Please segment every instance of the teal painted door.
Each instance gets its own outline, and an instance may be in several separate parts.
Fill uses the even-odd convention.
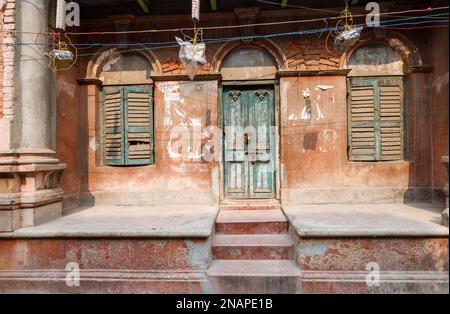
[[[257,89],[233,87],[224,89],[223,95],[224,141],[224,179],[225,197],[230,198],[275,198],[275,192],[275,112],[274,91],[273,87],[266,87]]]

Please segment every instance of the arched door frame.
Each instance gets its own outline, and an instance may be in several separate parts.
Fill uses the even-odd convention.
[[[276,127],[275,168],[275,199],[280,200],[281,181],[280,152],[280,99],[279,82],[277,78],[272,79],[240,80],[229,81],[225,80],[219,81],[218,102],[218,118],[220,128],[224,130],[223,119],[224,108],[223,103],[223,86],[244,86],[273,85],[275,98],[275,123]],[[212,61],[210,70],[211,74],[220,74],[224,60],[237,50],[241,48],[256,48],[269,54],[275,62],[278,71],[287,70],[287,61],[281,49],[272,41],[268,39],[258,39],[250,42],[235,41],[225,44],[219,48]],[[224,161],[222,157],[219,165],[220,171],[220,191],[219,202],[226,202],[224,185],[225,179],[225,172]],[[223,149],[224,140],[223,136],[220,144]]]

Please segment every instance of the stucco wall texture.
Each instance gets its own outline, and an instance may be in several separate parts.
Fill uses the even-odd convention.
[[[429,30],[431,46],[414,36],[410,38],[417,46],[423,58],[423,63],[435,67],[431,73],[411,73],[406,75],[405,108],[407,113],[406,126],[406,160],[397,162],[349,162],[347,151],[347,77],[343,75],[317,75],[321,70],[337,70],[343,67],[341,54],[326,51],[323,40],[313,36],[294,37],[274,39],[271,54],[279,53],[277,63],[283,62],[284,68],[278,70],[313,71],[316,73],[279,78],[279,98],[277,102],[279,118],[279,155],[280,185],[282,189],[325,188],[410,188],[419,187],[441,189],[449,177],[440,161],[442,155],[448,155],[448,46],[439,44],[449,35],[447,30]],[[170,136],[169,128],[181,123],[192,129],[195,123],[200,123],[201,127],[221,125],[221,81],[207,79],[197,81],[181,80],[179,76],[171,81],[154,81],[155,165],[139,167],[111,167],[102,165],[99,153],[100,141],[100,122],[99,100],[101,89],[94,84],[80,84],[79,80],[87,77],[89,58],[83,57],[72,70],[59,72],[57,78],[57,120],[56,149],[58,158],[69,165],[62,178],[62,187],[68,197],[77,197],[82,193],[109,192],[150,192],[159,194],[184,192],[183,197],[191,193],[193,199],[204,193],[206,202],[214,202],[218,199],[220,183],[220,162],[213,161],[178,160],[172,156],[169,148]],[[174,75],[186,73],[178,58],[178,48],[154,49],[154,55],[161,72],[154,75]],[[208,64],[202,67],[200,74],[213,73],[217,65],[216,54],[224,50],[221,44],[210,44],[207,50]],[[313,102],[313,117],[310,123],[301,122],[300,116],[305,104],[303,94],[307,89]],[[8,83],[0,79],[0,126],[4,125],[5,113],[5,87]],[[6,148],[10,138],[6,129],[0,134],[1,148]],[[180,100],[168,100],[167,93],[177,93]],[[183,115],[177,114],[178,107],[183,107]],[[4,50],[0,50],[0,61],[3,57]],[[3,63],[2,72],[8,64]]]

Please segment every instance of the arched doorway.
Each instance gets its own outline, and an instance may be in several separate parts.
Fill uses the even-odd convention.
[[[277,127],[278,123],[277,110],[276,74],[279,69],[279,63],[271,52],[263,47],[243,45],[230,49],[220,62],[218,70],[222,76],[222,125],[224,129],[223,148],[223,199],[277,199],[278,167]]]

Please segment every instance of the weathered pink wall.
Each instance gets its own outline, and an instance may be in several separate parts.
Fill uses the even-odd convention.
[[[83,126],[83,121],[82,110],[83,88],[76,82],[76,77],[80,77],[77,68],[70,71],[62,71],[58,74],[57,87],[57,142],[56,144],[57,158],[67,164],[67,168],[63,173],[61,185],[66,195],[76,195],[81,192],[82,173],[84,163],[82,154],[83,150],[83,136],[86,132]]]
[[[412,186],[409,174],[411,165],[408,161],[390,162],[354,162],[348,161],[347,148],[347,117],[346,76],[329,76],[327,77],[313,77],[283,78],[281,82],[281,119],[282,123],[281,140],[281,163],[284,169],[284,187],[289,188],[330,188],[353,187],[361,188],[368,187],[394,187],[398,188]],[[306,104],[306,100],[302,93],[309,91],[312,102],[313,116],[310,124],[301,120],[301,113]]]
[[[449,154],[449,89],[449,70],[449,47],[448,43],[449,33],[448,29],[433,31],[431,39],[432,44],[430,48],[431,52],[431,64],[434,68],[432,73],[431,84],[432,118],[432,138],[433,144],[432,159],[433,171],[432,169],[433,179],[433,187],[440,190],[448,180],[448,173],[441,161],[441,157]]]
[[[439,158],[448,151],[448,63],[441,53],[435,52],[432,59],[435,67],[434,73],[411,73],[406,76],[405,100],[407,145],[406,161],[392,162],[349,162],[347,152],[347,117],[346,76],[281,77],[280,81],[281,155],[282,188],[291,189],[320,188],[388,188],[405,189],[417,187],[425,188],[442,186],[447,179]],[[218,109],[219,90],[217,81],[195,81],[155,82],[155,164],[143,167],[109,167],[101,165],[101,157],[98,152],[99,136],[99,88],[94,85],[80,86],[75,80],[86,76],[87,60],[83,59],[73,71],[59,73],[58,80],[58,155],[69,166],[63,178],[63,187],[67,195],[82,192],[150,192],[154,194],[180,196],[205,194],[217,196],[219,187],[219,162],[179,161],[169,156],[168,147],[170,126],[184,124],[191,128],[193,124],[192,119],[200,119],[202,128],[209,124],[218,126]],[[297,42],[284,39],[277,42],[285,55],[288,68],[302,70],[337,69],[338,57],[324,53],[315,56],[310,49],[308,53],[301,53],[311,45],[317,48],[316,40],[304,38]],[[184,71],[176,59],[176,50],[172,49],[167,53],[163,50],[155,51],[164,75],[179,74]],[[308,89],[313,103],[313,121],[309,124],[301,121],[300,116],[306,102],[302,93]],[[213,45],[208,52],[208,59],[212,59],[219,45]],[[167,93],[179,94],[180,100],[173,100]],[[435,41],[443,41],[440,33],[435,35]],[[170,115],[172,119],[170,124],[165,123]],[[327,65],[327,60],[335,63]],[[297,64],[296,59],[304,63]],[[178,113],[181,108],[184,114]],[[202,74],[209,70],[203,69]],[[201,91],[196,90],[201,85]]]
[[[104,192],[151,192],[163,197],[164,193],[185,192],[185,196],[192,191],[191,196],[195,198],[195,193],[211,194],[213,170],[216,166],[214,162],[206,162],[188,157],[183,160],[171,157],[168,149],[172,127],[185,124],[190,131],[189,135],[193,137],[193,124],[197,121],[201,122],[200,131],[204,128],[207,122],[213,125],[217,125],[217,82],[213,81],[198,82],[156,82],[154,89],[155,161],[153,165],[138,167],[113,167],[101,165],[101,157],[98,153],[100,139],[98,129],[98,91],[96,86],[88,86],[88,109],[89,131],[88,141],[83,144],[88,147],[88,158],[87,191]],[[201,86],[201,91],[196,90]]]

